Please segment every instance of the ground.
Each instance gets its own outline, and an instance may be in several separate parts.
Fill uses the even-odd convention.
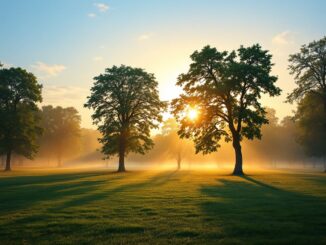
[[[235,177],[216,171],[138,171],[121,174],[105,171],[80,171],[75,170],[46,172],[28,170],[9,173],[0,173],[0,244],[7,244],[326,244],[326,173],[312,173],[276,171],[253,172],[244,177]]]

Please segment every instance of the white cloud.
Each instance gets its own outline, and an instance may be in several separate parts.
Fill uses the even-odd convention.
[[[43,104],[49,104],[67,106],[73,106],[81,104],[82,106],[86,98],[89,93],[89,90],[84,88],[72,86],[59,86],[51,85],[47,86],[45,85],[42,92],[43,92],[43,97],[44,101]]]
[[[280,33],[279,33],[273,37],[272,42],[273,43],[279,45],[285,45],[290,44],[294,42],[293,39],[293,33],[289,31],[284,31]]]
[[[90,18],[95,18],[96,16],[96,14],[94,13],[88,13],[87,17],[88,16]]]
[[[38,61],[40,62],[36,62],[33,66],[32,64],[31,66],[35,71],[39,73],[42,78],[43,76],[43,78],[56,76],[65,70],[67,68],[63,65],[57,65],[59,64],[49,65],[48,64]]]
[[[143,41],[148,39],[153,35],[150,33],[147,33],[140,35],[138,38],[139,41]]]
[[[102,61],[103,59],[103,57],[99,56],[95,56],[94,58],[93,56],[93,61]]]
[[[102,3],[95,3],[94,5],[97,7],[98,11],[102,12],[106,12],[109,8],[110,7],[106,4]]]

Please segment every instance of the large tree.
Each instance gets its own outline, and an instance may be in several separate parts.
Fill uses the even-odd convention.
[[[6,155],[6,165],[5,170],[11,170],[11,158],[13,153],[29,158],[33,158],[38,148],[37,141],[38,135],[41,134],[42,130],[39,124],[40,119],[38,111],[37,103],[42,101],[41,92],[42,86],[38,83],[36,78],[32,73],[28,73],[26,70],[19,68],[0,69],[0,149],[1,153]]]
[[[73,154],[78,150],[79,143],[80,139],[80,124],[81,120],[80,116],[78,112],[75,108],[71,107],[64,108],[59,106],[55,107],[50,105],[48,106],[43,106],[41,111],[42,125],[44,132],[40,140],[41,146],[40,152],[49,157],[53,154],[57,160],[58,167],[61,167],[63,158]]]
[[[316,157],[323,158],[325,166],[325,173],[326,171],[326,161],[325,163],[326,155],[326,132],[324,122],[326,122],[326,115],[323,107],[322,98],[315,93],[311,92],[305,95],[302,100],[298,103],[298,107],[295,116],[295,120],[298,128],[297,133],[297,138],[298,142],[302,145],[306,154],[310,156]]]
[[[191,56],[192,62],[188,72],[179,76],[177,85],[183,87],[183,92],[180,97],[172,101],[173,112],[177,119],[181,124],[181,128],[179,131],[179,136],[193,139],[196,147],[196,153],[201,152],[205,154],[216,151],[220,146],[219,142],[223,137],[227,142],[232,141],[236,159],[233,174],[238,175],[243,175],[242,164],[242,157],[241,142],[244,136],[249,139],[261,138],[261,134],[260,129],[262,125],[268,123],[265,110],[262,106],[259,100],[262,94],[267,94],[271,96],[275,96],[280,94],[280,89],[274,85],[278,77],[270,75],[272,66],[271,59],[271,55],[257,44],[247,48],[242,46],[237,50],[229,53],[225,51],[220,52],[215,48],[208,46],[204,47],[201,51],[195,51]],[[195,110],[190,108],[196,108],[200,111],[200,115],[195,118],[187,116],[186,110]]]
[[[292,93],[288,95],[288,99],[291,103],[295,100],[300,100],[308,93],[313,93],[321,98],[321,102],[323,105],[325,115],[326,113],[326,36],[318,41],[314,41],[306,45],[302,45],[300,52],[292,55],[291,54],[289,60],[290,64],[289,67],[290,73],[294,75],[296,83],[298,87],[294,89]]]
[[[144,154],[153,147],[153,142],[150,136],[151,129],[157,128],[158,123],[162,121],[161,113],[166,105],[159,98],[158,92],[157,88],[158,84],[153,74],[148,73],[141,69],[122,65],[119,67],[115,66],[107,69],[105,73],[94,78],[95,82],[91,89],[91,93],[85,106],[94,110],[92,117],[99,130],[103,134],[99,141],[103,144],[102,151],[108,158],[114,155],[118,155],[119,159],[119,165],[118,172],[125,172],[125,165],[124,158],[130,152]]]

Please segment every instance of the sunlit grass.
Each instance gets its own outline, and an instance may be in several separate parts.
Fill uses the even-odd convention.
[[[58,171],[21,171],[10,173],[1,173],[0,182],[1,191],[0,200],[0,244],[34,244],[38,243],[81,244],[185,244],[189,243],[200,244],[274,244],[326,244],[326,174],[257,171],[250,173],[248,177],[236,177],[215,171],[141,171],[118,174],[106,171],[85,171],[69,170],[68,172]]]

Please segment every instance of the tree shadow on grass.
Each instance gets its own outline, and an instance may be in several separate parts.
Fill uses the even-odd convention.
[[[120,185],[112,189],[103,188],[103,186],[120,179],[126,178],[127,175],[114,175],[107,179],[92,179],[86,180],[86,178],[100,176],[104,173],[90,173],[68,174],[60,174],[40,176],[21,176],[7,177],[1,180],[0,187],[1,191],[0,200],[0,213],[7,214],[9,213],[26,209],[45,201],[62,201],[64,202],[51,210],[59,210],[78,205],[84,205],[90,202],[106,198],[121,192],[131,192],[142,188],[160,186],[167,182],[177,172],[164,172],[141,182],[129,183],[124,185]]]
[[[21,186],[24,188],[30,185],[40,185],[47,184],[56,183],[56,184],[63,181],[70,181],[78,179],[87,178],[96,176],[103,175],[103,173],[62,173],[60,174],[48,174],[24,176],[4,176],[0,177],[0,187],[1,189],[8,188],[17,188]]]
[[[209,224],[218,227],[223,230],[224,236],[228,238],[234,238],[246,243],[289,243],[293,242],[298,243],[312,243],[319,244],[325,242],[326,218],[326,200],[321,198],[277,188],[261,181],[256,178],[248,176],[244,176],[237,179],[222,179],[218,180],[219,184],[214,186],[202,186],[200,190],[207,198],[200,205],[206,218],[205,221]]]
[[[99,188],[95,191],[89,192],[84,195],[78,196],[65,202],[60,205],[55,207],[51,210],[55,211],[64,210],[71,207],[80,206],[86,205],[96,201],[105,200],[110,200],[110,197],[114,197],[116,195],[123,193],[127,194],[132,193],[141,189],[150,188],[152,189],[163,185],[169,181],[173,177],[175,177],[178,171],[174,171],[172,172],[168,171],[156,175],[143,181],[139,181],[120,185],[116,187],[108,189],[106,188],[103,189]]]
[[[99,188],[103,184],[121,178],[121,176],[116,176],[109,179],[86,179],[89,178],[104,175],[100,173],[97,174],[93,173],[81,173],[79,174],[62,174],[35,176],[20,176],[8,177],[1,179],[0,184],[1,193],[0,198],[0,213],[7,214],[11,212],[19,211],[30,208],[43,202],[50,201],[57,201],[64,200],[72,196],[91,192]]]
[[[101,180],[94,178],[88,180],[84,179],[84,175],[70,175],[65,178],[49,176],[49,183],[43,178],[36,177],[36,179],[32,178],[28,180],[24,178],[25,186],[20,179],[20,185],[14,188],[12,184],[15,180],[10,180],[11,184],[6,188],[10,191],[0,197],[0,212],[8,215],[8,212],[21,212],[26,208],[30,208],[31,213],[24,212],[9,219],[0,220],[2,225],[5,229],[0,230],[0,238],[12,239],[16,240],[22,239],[33,240],[29,230],[36,234],[42,234],[50,237],[55,234],[65,235],[66,234],[72,235],[80,232],[101,235],[115,234],[144,233],[145,227],[129,224],[123,224],[112,226],[107,224],[102,226],[100,222],[95,222],[101,213],[96,209],[99,203],[97,201],[108,202],[104,205],[110,205],[110,201],[118,195],[120,199],[122,193],[128,195],[140,189],[149,188],[154,188],[168,182],[170,178],[175,176],[176,172],[164,172],[148,178],[140,182],[138,181],[125,184],[120,184],[119,179],[128,178],[129,174],[112,176],[108,179],[101,178]],[[79,222],[78,219],[89,220],[90,223],[86,222]],[[47,202],[46,206],[41,208],[42,202]],[[64,180],[73,180],[73,182],[64,182]],[[17,230],[22,230],[18,235]],[[59,180],[58,184],[54,180]],[[113,188],[109,185],[113,183]],[[19,182],[19,177],[12,177],[18,179]],[[78,208],[74,210],[70,208]]]

